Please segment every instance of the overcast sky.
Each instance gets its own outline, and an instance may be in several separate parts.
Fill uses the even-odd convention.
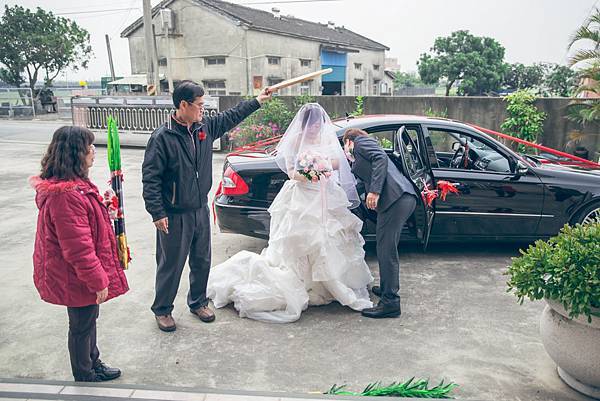
[[[341,0],[329,2],[311,3],[249,5],[269,11],[274,6],[280,8],[282,15],[290,14],[298,18],[325,23],[329,20],[390,47],[388,57],[397,57],[403,71],[414,71],[420,54],[429,50],[437,36],[448,36],[453,31],[465,29],[478,36],[489,36],[500,42],[506,49],[505,61],[529,64],[536,62],[551,62],[565,64],[568,57],[567,46],[569,37],[591,13],[594,7],[600,7],[600,0],[354,0]],[[130,70],[127,40],[119,37],[122,30],[142,15],[142,0],[28,0],[10,1],[0,0],[3,14],[4,5],[18,4],[30,8],[40,7],[71,18],[90,32],[94,58],[87,70],[66,73],[69,80],[80,79],[97,80],[101,76],[110,74],[104,35],[110,35],[116,75],[128,75]],[[238,4],[256,3],[261,0],[230,0]],[[89,13],[97,10],[113,10],[100,13]]]

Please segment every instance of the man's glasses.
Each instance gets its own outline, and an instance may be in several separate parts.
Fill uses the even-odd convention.
[[[204,103],[196,103],[192,102],[188,104],[190,104],[193,105],[201,110],[204,110]]]

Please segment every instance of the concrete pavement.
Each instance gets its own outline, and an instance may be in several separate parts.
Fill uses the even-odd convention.
[[[506,293],[504,270],[512,257],[518,254],[517,246],[469,245],[435,246],[424,255],[417,247],[404,247],[401,259],[401,288],[403,315],[400,319],[370,320],[337,304],[310,308],[297,323],[274,325],[239,318],[231,306],[217,311],[216,323],[203,324],[188,312],[185,303],[187,279],[183,277],[174,313],[179,329],[172,334],[157,330],[149,308],[153,298],[154,270],[154,229],[141,200],[141,164],[143,150],[123,149],[123,164],[127,231],[134,261],[127,274],[131,289],[129,293],[102,306],[98,326],[98,342],[104,361],[123,370],[125,374],[113,384],[124,385],[199,387],[225,392],[234,390],[297,393],[324,392],[334,384],[348,384],[352,390],[362,389],[368,382],[405,380],[413,376],[429,378],[434,385],[441,380],[459,383],[454,397],[471,400],[589,400],[563,384],[539,339],[538,326],[543,303],[517,304],[515,297]],[[39,162],[47,143],[43,139],[44,132],[53,132],[51,125],[38,127],[39,138],[23,137],[30,131],[12,123],[0,122],[0,276],[3,280],[0,295],[0,378],[71,381],[67,348],[67,316],[64,308],[43,303],[33,286],[31,260],[37,212],[33,201],[34,193],[25,180],[39,170]],[[258,252],[266,245],[266,241],[220,232],[213,226],[213,258],[215,265],[243,249]],[[102,188],[109,178],[105,150],[99,148],[91,179]],[[367,261],[377,276],[377,264],[373,248],[367,248]],[[214,177],[216,186],[224,156],[215,154]]]

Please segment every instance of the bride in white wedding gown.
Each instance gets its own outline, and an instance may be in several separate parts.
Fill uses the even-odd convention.
[[[297,321],[308,305],[323,305],[334,301],[358,311],[372,306],[367,289],[373,278],[364,259],[364,241],[361,235],[362,221],[348,210],[360,204],[355,185],[355,180],[329,117],[320,105],[312,103],[302,106],[276,148],[276,160],[279,166],[289,177],[268,210],[271,216],[269,245],[259,254],[243,251],[211,269],[208,284],[208,296],[218,309],[232,302],[240,316],[267,322],[282,323]]]

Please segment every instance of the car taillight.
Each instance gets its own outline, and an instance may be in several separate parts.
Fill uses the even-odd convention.
[[[249,192],[248,186],[241,176],[237,173],[230,167],[228,167],[223,174],[222,189],[222,193],[225,195],[243,195]]]

